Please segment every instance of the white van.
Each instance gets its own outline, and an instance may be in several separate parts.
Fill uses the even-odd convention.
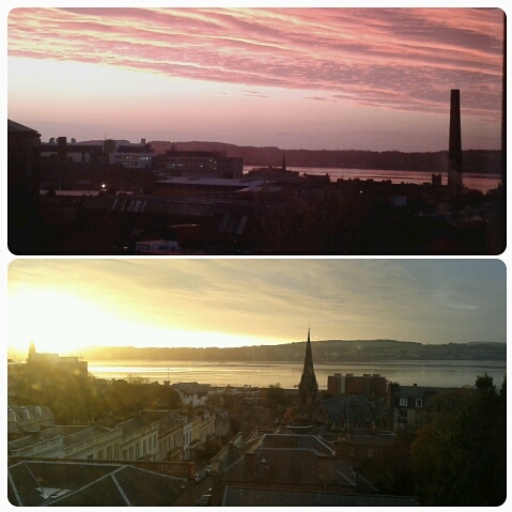
[[[135,251],[136,254],[151,255],[163,255],[178,254],[181,248],[178,242],[174,241],[167,240],[161,239],[154,240],[140,241],[136,242]]]

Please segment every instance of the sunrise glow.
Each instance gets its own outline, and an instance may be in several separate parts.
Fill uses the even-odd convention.
[[[505,268],[501,262],[456,260],[452,262],[421,261],[293,260],[141,260],[15,260],[9,265],[8,346],[24,351],[32,340],[40,350],[64,354],[77,353],[86,346],[184,347],[220,347],[271,344],[303,340],[309,323],[315,324],[313,339],[393,339],[435,343],[478,341],[505,341]]]
[[[8,117],[38,130],[44,139],[63,135],[81,140],[107,137],[134,140],[212,140],[247,145],[274,145],[282,148],[429,151],[445,149],[449,90],[461,89],[465,149],[499,149],[500,142],[503,54],[503,12],[497,9],[387,9],[307,8],[244,9],[14,8],[8,14]]]

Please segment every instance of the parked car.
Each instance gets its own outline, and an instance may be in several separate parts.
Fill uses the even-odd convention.
[[[196,482],[197,483],[201,482],[206,476],[206,472],[203,470],[197,473],[196,473],[194,478]]]

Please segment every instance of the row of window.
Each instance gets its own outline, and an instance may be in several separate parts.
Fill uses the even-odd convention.
[[[399,403],[400,407],[408,407],[408,398],[406,397],[400,397],[400,399]],[[415,407],[419,408],[423,407],[423,399],[421,398],[416,398],[415,403]]]

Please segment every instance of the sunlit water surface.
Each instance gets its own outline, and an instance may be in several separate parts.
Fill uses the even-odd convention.
[[[298,385],[302,371],[302,363],[273,362],[255,363],[217,362],[133,361],[89,361],[89,372],[95,377],[108,379],[115,378],[140,377],[152,382],[170,381],[171,384],[181,382],[196,382],[215,386],[254,387],[266,387],[277,384],[284,388],[292,388]],[[315,373],[320,389],[327,389],[327,376],[336,373],[351,373],[356,375],[369,374],[379,374],[391,381],[406,385],[449,387],[473,386],[478,375],[488,374],[493,377],[495,384],[500,386],[506,373],[506,362],[496,361],[391,361],[371,363],[315,363]]]
[[[324,176],[327,174],[331,181],[335,182],[339,179],[355,179],[381,181],[388,180],[395,184],[406,183],[418,184],[431,183],[432,179],[432,173],[416,171],[356,169],[305,167],[292,167],[288,170],[296,171],[301,175],[307,174]],[[486,192],[493,189],[496,189],[501,182],[501,177],[495,174],[473,173],[465,173],[463,176],[463,183],[465,187]],[[447,185],[447,172],[440,171],[435,174],[441,174],[442,184]],[[244,173],[249,171],[254,168],[250,166],[245,166]]]

